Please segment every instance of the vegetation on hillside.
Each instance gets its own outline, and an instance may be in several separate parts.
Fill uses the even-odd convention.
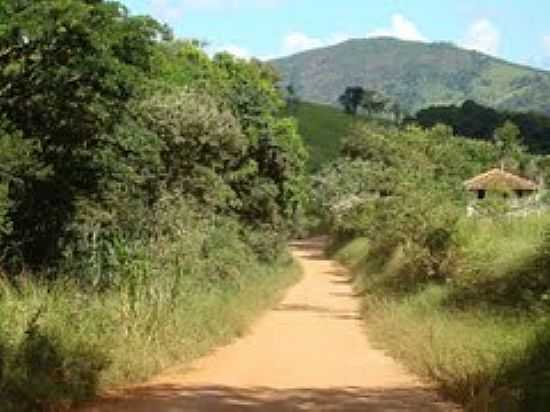
[[[293,275],[284,242],[300,214],[306,193],[303,173],[307,156],[294,120],[284,115],[284,100],[276,85],[278,79],[272,68],[257,61],[243,61],[225,53],[210,57],[193,42],[173,40],[169,29],[148,17],[131,16],[120,3],[104,0],[7,0],[0,4],[0,389],[0,410],[43,410],[93,396],[99,388],[144,378],[175,359],[188,359],[242,330],[251,314],[268,303]]]
[[[320,105],[312,103],[301,102],[292,107],[294,108],[288,113],[296,117],[299,133],[303,138],[305,146],[308,152],[308,167],[310,171],[317,171],[323,166],[338,157],[341,150],[342,141],[352,127],[355,121],[361,121],[360,118],[353,119],[350,115],[338,110],[331,106]]]
[[[496,129],[507,121],[511,121],[519,127],[523,138],[523,142],[531,152],[541,154],[550,153],[550,117],[541,114],[531,113],[522,113],[515,111],[499,111],[472,101],[466,101],[460,106],[433,106],[421,110],[413,117],[406,119],[407,122],[413,122],[425,127],[432,127],[438,124],[445,124],[453,128],[455,135],[478,139],[489,140],[493,138]]]
[[[468,51],[447,43],[424,43],[405,41],[389,38],[349,40],[338,45],[307,51],[288,57],[278,59],[271,62],[281,73],[284,85],[291,84],[301,100],[316,103],[335,105],[346,87],[359,86],[367,90],[375,90],[400,103],[403,111],[410,113],[432,105],[462,104],[466,99],[499,109],[550,113],[550,73],[509,63],[474,51]]]
[[[511,215],[506,192],[497,190],[480,203],[474,216],[466,217],[467,206],[474,199],[464,190],[463,181],[502,163],[508,170],[534,177],[546,173],[546,159],[527,154],[517,142],[518,129],[510,123],[498,129],[496,143],[455,137],[451,128],[440,125],[430,130],[411,125],[403,128],[366,124],[353,128],[344,142],[340,159],[328,165],[314,178],[316,203],[335,241],[336,256],[354,269],[356,288],[363,301],[364,313],[372,340],[404,362],[410,369],[435,382],[448,394],[474,411],[513,410],[544,411],[549,400],[550,343],[548,324],[550,283],[548,276],[548,231],[550,224],[544,195],[526,218]]]

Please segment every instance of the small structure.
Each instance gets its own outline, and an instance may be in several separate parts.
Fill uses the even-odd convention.
[[[522,199],[531,198],[538,193],[540,186],[535,182],[529,179],[518,176],[500,169],[496,168],[473,178],[465,182],[465,186],[468,191],[476,193],[478,200],[484,200],[488,192],[500,192],[506,197],[510,194],[515,194],[515,199]]]

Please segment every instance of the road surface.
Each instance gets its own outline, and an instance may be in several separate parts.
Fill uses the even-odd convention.
[[[300,283],[290,289],[283,301],[259,320],[248,335],[196,362],[186,369],[175,369],[159,376],[146,384],[128,389],[123,395],[113,395],[83,409],[84,412],[340,412],[413,411],[439,412],[460,410],[454,406],[441,400],[436,393],[402,368],[382,352],[371,347],[366,336],[364,324],[358,316],[358,299],[354,297],[346,271],[336,263],[323,257],[322,240],[316,239],[293,244],[293,253],[303,266],[305,273]]]

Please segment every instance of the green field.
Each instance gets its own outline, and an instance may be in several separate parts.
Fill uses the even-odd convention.
[[[351,116],[331,106],[303,102],[299,104],[291,114],[296,117],[298,121],[299,131],[310,154],[309,165],[310,171],[317,171],[323,165],[337,158],[340,152],[342,140],[346,135],[355,121]]]

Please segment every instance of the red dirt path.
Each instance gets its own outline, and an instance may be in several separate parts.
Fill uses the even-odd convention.
[[[354,297],[346,271],[340,266],[322,256],[322,240],[311,240],[294,244],[293,252],[304,268],[304,276],[301,282],[292,288],[280,304],[261,318],[248,335],[194,363],[191,370],[166,372],[144,385],[128,389],[124,395],[112,396],[82,410],[82,412],[342,412],[413,411],[439,412],[460,410],[455,406],[443,401],[429,388],[408,373],[382,352],[370,346],[361,320],[358,315],[358,299]]]

